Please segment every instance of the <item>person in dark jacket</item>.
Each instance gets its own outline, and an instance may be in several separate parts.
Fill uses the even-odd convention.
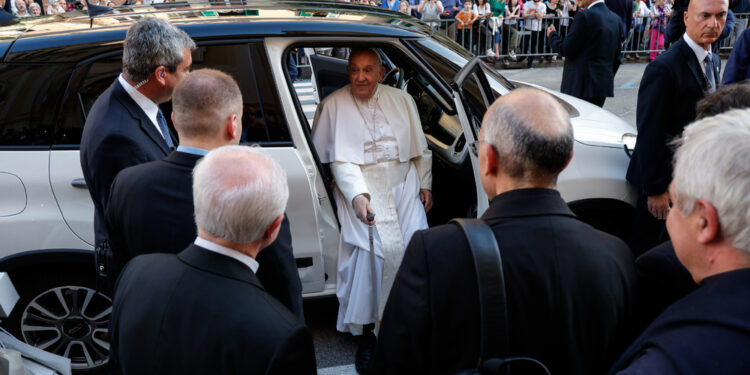
[[[622,40],[621,22],[617,15],[608,9],[603,1],[583,0],[579,5],[587,11],[578,12],[574,19],[568,35],[563,40],[555,29],[554,25],[549,26],[547,30],[548,42],[552,50],[566,58],[563,70],[563,74],[560,91],[567,94],[583,99],[601,107],[604,103],[606,98],[614,96],[614,75],[620,59],[619,53]]]
[[[622,355],[611,369],[610,374],[626,375],[643,374],[711,374],[738,375],[750,373],[750,356],[746,355],[750,343],[750,288],[750,198],[750,122],[750,109],[736,109],[725,113],[700,120],[686,127],[678,142],[679,146],[675,154],[674,178],[669,189],[673,204],[668,216],[667,225],[677,257],[700,287],[666,309]]]
[[[500,250],[507,293],[509,355],[531,357],[543,362],[553,374],[603,374],[628,342],[628,323],[634,301],[635,273],[630,250],[620,239],[597,230],[579,220],[554,188],[557,177],[572,157],[573,135],[568,115],[554,97],[535,89],[517,89],[497,100],[486,112],[477,144],[481,182],[492,202],[481,218],[492,228]],[[479,360],[479,301],[473,257],[461,229],[452,223],[416,232],[408,246],[385,309],[374,360],[374,372],[382,374],[455,374],[458,370],[474,368]],[[513,364],[514,373],[533,374],[529,369]]]
[[[626,174],[627,180],[637,188],[640,193],[636,208],[636,212],[630,232],[629,241],[634,253],[638,255],[667,239],[663,221],[669,210],[669,196],[667,189],[672,176],[672,149],[668,143],[682,132],[683,128],[695,118],[696,103],[707,94],[716,90],[719,79],[718,68],[720,64],[719,57],[711,52],[710,46],[720,35],[727,13],[727,0],[692,0],[685,16],[686,32],[672,47],[647,66],[642,77],[638,94],[637,113],[638,134],[635,149]]]
[[[725,85],[744,81],[750,79],[750,29],[746,29],[738,38],[726,63],[724,74],[722,78],[722,84]]]
[[[193,169],[207,152],[221,146],[238,144],[242,133],[241,123],[243,103],[241,91],[234,79],[225,73],[210,69],[201,69],[193,72],[175,88],[173,103],[173,117],[175,126],[182,143],[164,159],[130,167],[119,173],[112,184],[111,197],[106,213],[106,220],[112,255],[108,269],[109,282],[113,286],[121,270],[128,261],[141,254],[156,253],[179,253],[195,240],[197,233],[194,217],[193,184]],[[257,277],[267,291],[296,315],[299,320],[304,321],[301,292],[302,288],[293,253],[289,222],[285,216],[276,240],[255,258],[261,266],[257,273]]]
[[[134,258],[126,267],[117,283],[110,325],[110,366],[112,374],[316,374],[316,364],[312,337],[305,325],[266,292],[256,276],[258,269],[257,255],[275,239],[281,227],[289,194],[286,175],[281,167],[260,149],[235,145],[219,147],[208,153],[194,171],[195,218],[199,236],[180,254],[146,254]]]

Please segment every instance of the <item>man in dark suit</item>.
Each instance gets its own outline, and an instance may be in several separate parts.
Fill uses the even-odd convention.
[[[633,11],[633,2],[630,0],[605,0],[605,4],[607,8],[617,15],[621,20],[620,28],[621,32],[620,37],[623,42],[627,39],[628,34],[632,25],[634,9]]]
[[[311,333],[288,310],[266,292],[255,274],[259,266],[255,256],[275,240],[281,226],[289,193],[285,173],[278,164],[260,150],[242,146],[224,146],[208,153],[194,171],[194,196],[198,238],[179,254],[147,254],[134,258],[125,268],[118,282],[113,305],[111,325],[111,369],[113,373],[132,374],[316,374],[316,366]]]
[[[692,0],[684,14],[686,32],[673,46],[646,67],[640,85],[637,104],[637,123],[638,133],[636,145],[626,176],[627,180],[638,188],[640,193],[629,240],[634,252],[639,254],[666,240],[664,221],[669,210],[669,196],[667,189],[672,177],[672,151],[668,143],[681,133],[684,127],[696,118],[696,103],[707,93],[715,91],[720,79],[718,72],[720,64],[719,57],[710,51],[711,43],[719,37],[724,25],[728,6],[726,0]]]
[[[150,162],[127,168],[118,174],[113,183],[106,218],[112,256],[107,275],[112,287],[120,271],[128,261],[138,255],[157,252],[178,253],[195,240],[197,233],[193,213],[193,182],[192,171],[197,162],[212,149],[225,145],[238,144],[242,131],[241,123],[243,103],[241,91],[232,77],[219,71],[208,69],[193,72],[178,84],[173,95],[173,121],[181,142],[180,146],[163,160]],[[303,320],[301,285],[292,249],[289,221],[284,217],[278,238],[256,258],[262,267],[256,275],[268,292]]]
[[[110,186],[117,173],[126,167],[164,158],[177,143],[168,128],[167,123],[158,105],[170,100],[174,86],[188,73],[192,62],[191,51],[196,46],[188,35],[165,20],[148,17],[141,19],[132,25],[126,36],[123,53],[123,72],[108,89],[99,96],[89,112],[83,131],[80,150],[80,158],[83,174],[95,207],[94,225],[95,229],[95,243],[98,247],[107,236],[104,220],[104,213],[109,200]]]
[[[625,344],[628,332],[627,319],[631,313],[635,276],[632,257],[626,245],[618,238],[599,231],[577,219],[554,188],[557,177],[570,160],[574,141],[570,121],[566,112],[552,96],[535,89],[517,89],[496,101],[486,112],[479,137],[479,171],[483,187],[492,202],[482,218],[492,229],[499,245],[506,285],[509,332],[509,355],[531,357],[543,362],[553,374],[599,374],[604,373]],[[417,232],[408,246],[385,309],[375,357],[375,371],[385,374],[452,374],[462,369],[475,368],[479,358],[479,306],[473,258],[459,226],[449,224]],[[514,364],[513,370],[525,374],[535,373]]]
[[[750,343],[750,288],[750,209],[750,134],[750,109],[738,109],[697,121],[685,128],[675,155],[674,177],[669,189],[673,205],[669,212],[666,225],[672,239],[676,256],[699,286],[696,290],[674,303],[657,318],[618,360],[611,370],[610,374],[710,374],[737,375],[750,373],[750,358],[747,354]]]
[[[556,31],[554,25],[550,25],[547,30],[549,45],[553,51],[565,57],[561,87],[561,92],[580,98],[598,106],[602,107],[607,97],[614,97],[614,75],[619,62],[619,55],[621,43],[621,22],[617,15],[608,9],[603,0],[581,0],[580,5],[582,10],[576,14],[568,34],[563,40]]]

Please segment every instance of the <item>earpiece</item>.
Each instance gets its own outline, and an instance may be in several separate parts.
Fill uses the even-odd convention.
[[[163,70],[160,74],[161,78],[164,78],[165,76],[165,74]]]

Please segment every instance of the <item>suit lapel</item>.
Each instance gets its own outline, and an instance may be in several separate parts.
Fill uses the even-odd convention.
[[[227,256],[210,251],[193,244],[178,254],[178,258],[185,263],[195,268],[223,277],[233,279],[251,284],[262,290],[265,290],[253,272],[248,267],[237,260]]]
[[[136,121],[137,120],[142,131],[163,151],[165,155],[170,151],[164,139],[155,127],[151,120],[130,96],[125,90],[117,79],[115,81],[114,94],[117,99]]]

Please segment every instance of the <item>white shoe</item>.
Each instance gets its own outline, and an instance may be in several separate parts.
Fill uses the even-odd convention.
[[[491,58],[495,56],[494,51],[492,49],[488,49],[486,52],[486,56]]]
[[[516,60],[517,60],[516,54],[511,49],[508,54],[511,59],[515,61]]]

